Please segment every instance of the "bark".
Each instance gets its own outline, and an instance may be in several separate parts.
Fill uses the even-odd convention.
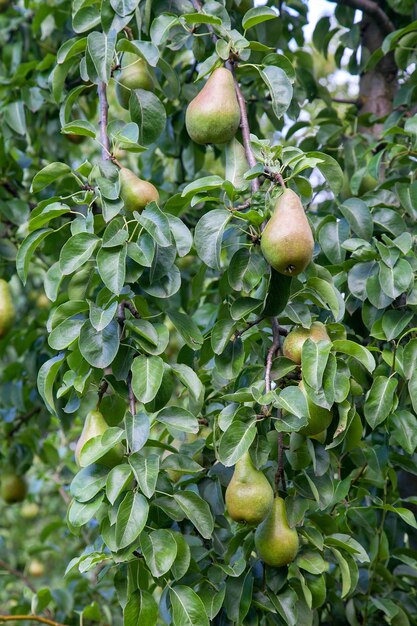
[[[392,52],[383,57],[379,63],[371,70],[362,74],[360,78],[360,85],[359,98],[360,102],[359,115],[370,113],[379,118],[384,118],[392,112],[393,108],[393,101],[398,86],[397,77],[397,70]],[[364,13],[361,25],[361,43],[363,48],[369,55],[382,46],[381,45],[387,33],[382,29],[380,23],[371,15]],[[383,123],[376,123],[365,131],[370,132],[376,137],[380,137],[383,129]]]

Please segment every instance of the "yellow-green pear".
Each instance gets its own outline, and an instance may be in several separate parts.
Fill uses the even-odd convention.
[[[231,518],[236,521],[257,525],[265,518],[271,507],[273,500],[273,491],[271,486],[264,474],[253,465],[249,452],[246,452],[236,463],[233,476],[226,490],[225,499],[228,512]]]
[[[299,387],[306,397],[309,415],[309,423],[298,432],[303,435],[313,437],[323,433],[328,427],[332,421],[333,415],[331,411],[315,404],[313,402],[307,394],[305,388],[303,381],[300,381]]]
[[[236,95],[233,76],[228,69],[221,67],[213,72],[200,92],[189,104],[186,111],[186,125],[187,131],[192,140],[199,144],[219,144],[229,142],[237,132],[240,122],[240,110]]]
[[[95,437],[102,435],[108,430],[109,426],[105,420],[101,412],[97,410],[92,410],[87,414],[83,429],[75,449],[75,458],[78,465],[82,467],[84,466],[80,459],[82,449],[89,440]],[[115,447],[100,458],[97,462],[110,467],[117,465],[122,461],[124,454],[123,446],[119,443]]]
[[[299,545],[298,535],[296,530],[290,528],[288,524],[285,503],[281,497],[277,496],[274,501],[269,514],[256,530],[255,535],[255,547],[260,558],[268,565],[275,567],[281,567],[290,563],[295,559]]]
[[[159,193],[153,184],[141,179],[133,173],[130,169],[123,167],[120,171],[120,196],[124,203],[125,209],[131,212],[136,211],[140,212],[152,201],[159,202]]]
[[[310,328],[297,327],[288,334],[283,343],[283,355],[298,364],[301,364],[302,347],[304,343],[308,338],[316,342],[323,340],[326,341],[330,341],[325,325],[317,321],[312,324]]]
[[[15,309],[13,303],[9,285],[8,282],[3,279],[0,279],[0,339],[5,336],[12,326],[14,322],[15,318]]]
[[[154,90],[154,80],[148,65],[144,59],[131,53],[125,53],[123,60],[122,71],[120,73],[116,87],[116,94],[121,106],[128,109],[131,90],[138,89],[142,89],[150,91]]]
[[[27,570],[28,574],[33,577],[42,577],[45,573],[45,567],[43,563],[36,559],[32,559],[29,563]]]
[[[40,508],[38,504],[34,502],[29,502],[22,505],[20,512],[21,517],[25,519],[34,519],[38,516],[40,512]]]
[[[314,247],[314,241],[312,232],[299,196],[290,189],[286,189],[276,202],[274,211],[262,234],[261,243],[261,249],[266,260],[277,272],[290,276],[295,276],[304,271],[312,259]]]
[[[1,481],[0,494],[2,498],[6,503],[11,504],[20,502],[24,500],[27,494],[27,485],[26,481],[23,477],[13,473],[11,473],[3,476]]]

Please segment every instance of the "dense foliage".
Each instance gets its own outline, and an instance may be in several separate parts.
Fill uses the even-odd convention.
[[[22,504],[0,504],[0,622],[32,613],[64,624],[206,625],[417,624],[417,525],[412,509],[417,503],[417,307],[416,257],[417,185],[415,174],[417,131],[416,50],[417,26],[414,2],[404,0],[336,2],[334,14],[317,22],[311,43],[304,41],[308,5],[304,1],[274,2],[253,9],[250,1],[130,0],[25,0],[25,4],[0,1],[0,278],[8,283],[13,298],[0,314],[15,317],[11,329],[0,329],[0,472],[3,483],[11,475],[26,478],[30,491]],[[233,521],[225,508],[225,491],[236,463],[247,452],[285,502],[289,524],[297,529],[300,547],[294,562],[279,568],[264,565],[254,546],[254,526]],[[258,244],[283,185],[300,196],[315,236],[314,260],[294,278],[277,273],[267,263]],[[212,72],[225,64],[236,78],[242,128],[227,144],[199,145],[191,140],[185,127],[185,110]],[[141,212],[129,210],[120,185],[121,165],[154,184],[160,195]],[[315,320],[324,323],[331,341],[304,342],[301,366],[282,354],[282,340],[295,326],[309,328]],[[146,58],[149,84],[123,96],[122,75],[128,58]],[[78,468],[73,454],[88,414],[98,408],[110,427],[80,448]],[[306,427],[310,403],[333,413],[330,426],[316,438],[299,433]]]

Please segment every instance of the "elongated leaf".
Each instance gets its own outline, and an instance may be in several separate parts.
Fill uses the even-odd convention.
[[[148,515],[149,507],[147,500],[141,495],[137,493],[128,492],[120,505],[117,513],[115,535],[116,542],[119,550],[124,548],[134,542],[142,531],[146,523]]]
[[[207,502],[200,497],[199,495],[192,491],[181,491],[174,494],[174,498],[187,517],[193,524],[201,535],[206,539],[211,539],[214,528],[214,522],[210,508]]]
[[[147,403],[154,399],[161,385],[164,371],[164,362],[159,356],[140,356],[135,358],[132,364],[132,387],[137,399],[143,403]]]

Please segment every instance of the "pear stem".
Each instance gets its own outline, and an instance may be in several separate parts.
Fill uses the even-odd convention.
[[[109,107],[107,97],[106,85],[102,80],[98,85],[98,90],[100,118],[99,124],[100,128],[100,135],[102,147],[102,160],[109,160],[111,155],[110,154],[110,149],[109,138],[107,132],[108,117],[108,113]]]

